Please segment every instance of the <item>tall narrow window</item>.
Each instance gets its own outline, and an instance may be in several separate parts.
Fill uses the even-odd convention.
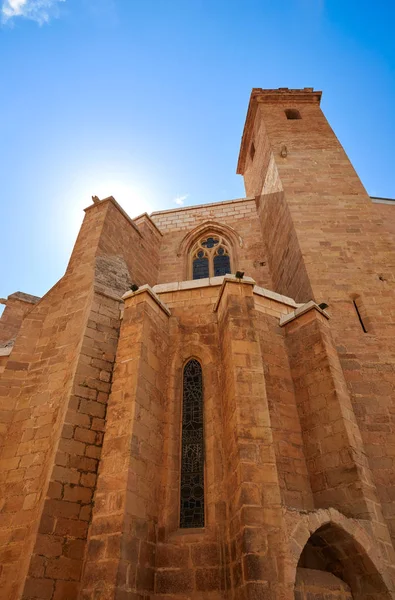
[[[231,273],[231,261],[228,241],[217,235],[208,235],[198,240],[194,245],[191,252],[192,256],[192,279],[198,279],[223,275]]]
[[[223,275],[230,273],[230,258],[223,247],[219,247],[213,259],[214,276],[218,276]]]
[[[203,428],[203,392],[202,371],[200,363],[196,359],[191,359],[184,368],[183,381],[183,399],[181,468],[180,515],[180,528],[195,528],[204,527],[204,451]]]
[[[209,262],[208,258],[205,254],[204,250],[199,250],[194,258],[193,263],[193,279],[200,279],[209,277]]]

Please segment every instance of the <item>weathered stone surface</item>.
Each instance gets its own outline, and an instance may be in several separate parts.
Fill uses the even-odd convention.
[[[386,600],[394,597],[395,481],[395,390],[394,317],[395,207],[372,203],[321,111],[318,91],[282,90],[253,90],[239,161],[249,198],[144,214],[132,221],[111,196],[89,207],[64,277],[41,300],[18,292],[8,297],[0,325],[0,596],[3,600],[202,600],[352,600]],[[192,358],[200,362],[203,377],[204,485],[204,528],[180,529],[180,486],[184,365]],[[243,271],[244,275],[217,276],[213,269],[203,279],[192,280],[192,249],[207,238],[220,239],[229,253],[232,273]],[[298,111],[302,119],[287,119],[286,110]],[[329,304],[325,312],[317,304]]]

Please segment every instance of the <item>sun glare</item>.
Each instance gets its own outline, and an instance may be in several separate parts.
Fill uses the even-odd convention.
[[[100,200],[112,195],[123,209],[132,219],[145,212],[150,213],[157,209],[154,189],[144,185],[140,182],[132,182],[130,178],[112,177],[106,173],[100,177],[100,173],[85,173],[84,176],[78,177],[71,184],[68,190],[64,190],[59,202],[53,205],[52,222],[58,224],[56,236],[58,245],[69,249],[75,241],[84,216],[84,209],[92,205],[92,196],[98,196]]]
[[[94,189],[91,195],[97,195],[101,200],[109,196],[113,196],[131,218],[135,218],[140,214],[144,212],[150,213],[154,210],[152,201],[148,200],[149,196],[148,190],[124,181],[116,180],[100,180],[94,183]]]

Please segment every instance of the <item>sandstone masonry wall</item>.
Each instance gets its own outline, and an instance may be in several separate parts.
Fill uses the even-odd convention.
[[[270,265],[279,270],[271,274],[278,291],[292,295],[299,289],[304,293],[297,299],[306,300],[306,275],[315,301],[329,304],[332,332],[345,376],[385,516],[395,539],[395,517],[393,509],[394,487],[391,473],[394,467],[393,440],[395,429],[394,415],[395,355],[393,340],[395,329],[395,313],[392,304],[395,285],[395,241],[383,219],[384,209],[371,201],[346,155],[319,107],[319,94],[310,90],[294,91],[290,90],[270,91],[254,90],[243,143],[244,155],[254,136],[263,135],[267,141],[256,141],[256,146],[270,147],[271,157],[268,163],[265,153],[256,152],[252,163],[247,160],[242,168],[248,193],[256,195],[264,239],[270,239],[276,200],[273,193],[269,199],[261,194],[267,190],[267,180],[275,181],[268,166],[270,161],[283,190],[286,208],[279,197],[279,211],[288,213],[287,222],[291,223],[293,243],[289,246],[290,234],[278,228],[276,254],[280,256],[289,250],[294,256],[294,264],[304,263],[299,270],[299,283],[281,274],[279,264],[272,260]],[[302,119],[289,120],[284,112],[289,108],[298,109]],[[368,330],[363,332],[353,300],[358,304]]]
[[[234,266],[234,272],[238,269],[243,271],[260,285],[271,289],[271,282],[267,260],[266,252],[262,239],[254,200],[248,199],[242,199],[196,207],[190,207],[155,213],[150,215],[163,234],[160,256],[158,283],[162,283],[192,279],[188,272],[187,266],[188,260],[188,245],[182,246],[183,239],[195,229],[205,224],[212,224],[215,230],[215,224],[225,224],[234,230],[235,242],[233,246],[233,254],[237,256],[237,262]],[[196,236],[200,237],[197,231]],[[192,236],[192,240],[197,238]]]
[[[112,197],[89,206],[64,278],[27,311],[13,298],[2,322],[4,335],[16,337],[12,350],[0,356],[0,600],[257,600],[351,600],[389,600],[395,598],[394,503],[395,432],[394,269],[395,249],[389,207],[372,203],[319,108],[320,93],[309,90],[253,90],[238,169],[244,173],[249,198],[141,215],[132,221]],[[205,528],[179,528],[182,424],[183,368],[192,357],[200,362],[203,373]],[[232,249],[233,269],[245,271],[244,279],[228,276],[188,281],[188,251],[196,239],[210,231],[226,237]],[[299,109],[302,119],[287,120],[284,110]],[[328,302],[327,313],[312,300]]]
[[[20,292],[16,292],[8,297],[6,301],[6,305],[0,319],[0,346],[10,341],[13,341],[19,330],[23,320],[26,315],[39,300],[38,297],[25,294]]]
[[[120,294],[126,291],[130,282],[128,268],[139,281],[146,279],[148,270],[143,236],[111,198],[88,209],[65,276],[26,316],[1,378],[2,411],[0,415],[4,433],[1,450],[1,496],[4,500],[1,509],[1,596],[10,600],[22,598],[63,598],[78,591],[97,469],[100,454],[106,404],[118,335]]]

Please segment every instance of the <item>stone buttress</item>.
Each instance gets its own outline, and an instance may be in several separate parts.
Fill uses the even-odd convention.
[[[0,326],[0,594],[1,600],[258,600],[385,600],[394,597],[394,405],[395,374],[393,293],[395,248],[391,228],[368,196],[320,108],[321,94],[310,89],[252,90],[237,171],[244,176],[248,198],[141,215],[132,221],[112,196],[89,206],[64,277],[41,299],[18,292],[8,297]],[[189,421],[196,443],[185,446],[186,367],[193,361],[201,373]],[[189,506],[200,506],[199,527],[186,527],[179,514]],[[189,499],[182,484],[187,450],[191,474],[199,473]],[[215,275],[220,265],[226,274]]]

